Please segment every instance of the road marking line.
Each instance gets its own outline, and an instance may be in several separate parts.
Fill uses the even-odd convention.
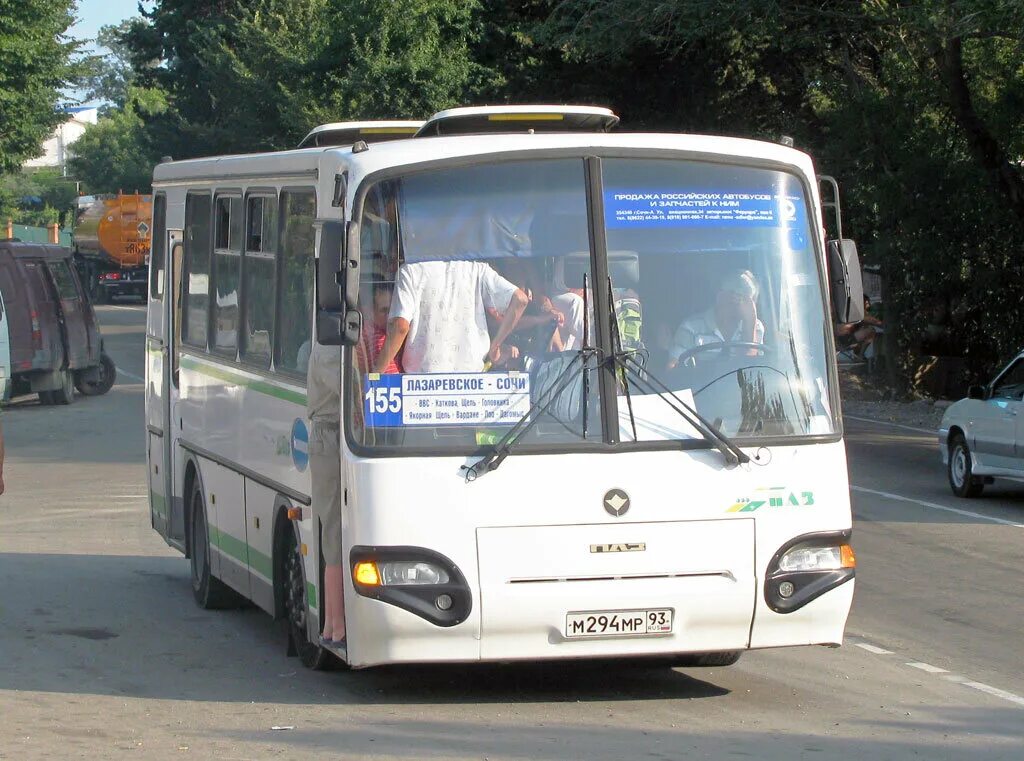
[[[871,423],[895,427],[913,431],[930,435],[937,438],[938,434],[937,429],[929,429],[902,424],[886,421],[846,414],[842,417],[861,422]]]
[[[959,682],[964,685],[988,694],[1019,705],[1024,707],[1024,698],[1013,693],[981,683],[972,681]]]
[[[922,662],[910,662],[905,665],[933,674],[949,673],[948,670],[944,669]]]
[[[867,488],[850,484],[851,490],[879,496],[898,501],[908,502],[929,508],[952,513],[967,517],[989,521],[999,524],[1019,528],[1024,528],[1024,524],[960,509],[950,507],[931,502],[916,499],[892,493]]]
[[[873,654],[882,655],[888,655],[893,654],[892,651],[887,650],[865,643],[855,643],[856,646],[861,648]]]
[[[146,380],[140,376],[127,371],[119,367],[115,366],[116,373],[119,375],[123,375],[129,378],[136,380],[140,382],[144,382]]]

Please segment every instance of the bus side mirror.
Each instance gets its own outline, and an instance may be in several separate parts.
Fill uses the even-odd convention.
[[[350,290],[354,293],[354,301],[358,300],[358,268],[352,266],[346,256],[348,229],[348,223],[334,220],[328,220],[321,223],[319,249],[317,263],[317,299],[316,336],[318,343],[325,345],[352,345],[358,342],[361,328],[361,316],[354,303],[349,307],[347,296]]]
[[[828,242],[829,281],[835,318],[838,324],[846,324],[860,322],[864,317],[864,296],[860,263],[855,242],[848,239],[837,240],[833,239]]]
[[[339,312],[343,310],[342,291],[344,272],[342,268],[347,227],[343,221],[323,221],[320,231],[320,243],[317,264],[317,296],[319,309],[331,312]]]

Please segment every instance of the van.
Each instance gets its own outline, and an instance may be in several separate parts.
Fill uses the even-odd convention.
[[[42,404],[70,404],[76,387],[83,395],[105,394],[113,385],[116,370],[112,361],[103,351],[103,344],[93,306],[72,264],[72,251],[61,246],[24,243],[16,241],[0,241],[0,286],[9,335],[12,395],[36,392]]]

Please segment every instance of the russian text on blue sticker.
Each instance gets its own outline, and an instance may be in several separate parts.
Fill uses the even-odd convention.
[[[618,188],[604,190],[605,224],[610,228],[653,227],[792,227],[804,225],[804,201],[801,195],[781,194],[771,191],[660,190],[656,191]]]
[[[366,425],[374,427],[513,425],[528,412],[530,405],[530,379],[526,373],[505,372],[499,373],[372,374],[366,376],[363,400]]]

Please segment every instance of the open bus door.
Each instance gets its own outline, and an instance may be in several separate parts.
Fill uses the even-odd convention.
[[[150,458],[149,483],[152,525],[170,545],[184,551],[185,541],[182,496],[175,493],[176,473],[180,468],[173,445],[177,439],[178,427],[174,412],[177,399],[176,369],[177,365],[177,316],[180,293],[180,272],[183,231],[179,229],[164,230],[160,196],[157,203],[157,229],[153,233],[160,238],[150,265],[155,269],[151,273],[149,318],[147,328],[147,431]]]

